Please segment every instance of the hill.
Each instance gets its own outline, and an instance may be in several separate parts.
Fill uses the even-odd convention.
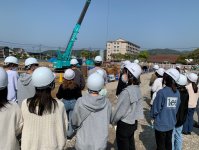
[[[171,49],[150,49],[152,50],[148,50],[149,55],[163,55],[161,54],[168,55],[181,55],[182,53],[183,52]]]
[[[57,50],[48,50],[41,52],[46,55],[52,56],[56,56],[57,52]]]
[[[85,56],[88,58],[93,57],[97,55],[99,55],[99,50],[92,50],[92,51],[84,49],[80,49],[82,50],[72,50],[71,55],[72,56],[80,57]],[[56,58],[58,50],[45,50],[47,51],[43,51],[42,54],[47,55],[53,57],[51,56],[55,56]],[[61,51],[62,53],[65,51]]]

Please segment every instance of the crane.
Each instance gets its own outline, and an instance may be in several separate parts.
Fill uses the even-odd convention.
[[[71,54],[74,43],[75,42],[77,38],[77,33],[78,35],[81,25],[81,24],[83,20],[89,6],[91,2],[91,0],[86,0],[84,7],[76,24],[70,37],[69,41],[65,50],[63,54],[62,55],[61,51],[58,51],[57,56],[56,62],[55,60],[53,63],[53,65],[54,69],[58,69],[59,71],[59,69],[68,68],[70,65]],[[92,64],[91,60],[87,60],[88,65],[89,63]]]

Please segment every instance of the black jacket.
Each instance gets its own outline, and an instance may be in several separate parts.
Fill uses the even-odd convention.
[[[63,85],[61,84],[57,93],[56,96],[58,99],[62,99],[62,98],[66,100],[76,99],[76,100],[80,97],[82,96],[80,87],[78,85],[76,88],[72,89],[63,89]]]
[[[181,102],[176,116],[177,124],[176,122],[176,127],[178,127],[182,125],[183,125],[184,121],[185,122],[187,115],[188,111],[188,107],[189,95],[186,89],[184,88],[179,90],[180,94],[180,96]]]

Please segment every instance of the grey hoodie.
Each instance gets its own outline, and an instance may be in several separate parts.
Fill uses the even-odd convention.
[[[23,100],[34,96],[35,92],[35,88],[32,83],[32,75],[26,73],[22,73],[24,74],[21,74],[18,80],[17,87],[18,85],[17,96],[17,100],[19,105],[21,106]]]
[[[135,120],[142,119],[144,118],[143,111],[142,101],[142,97],[140,89],[138,85],[133,85],[126,87],[121,93],[118,98],[118,101],[116,106],[113,112],[111,120],[112,124],[115,124],[120,120],[128,124],[134,124],[135,122]]]
[[[108,137],[108,129],[110,121],[111,115],[111,104],[108,99],[102,96],[97,96],[95,97],[88,94],[78,99],[75,105],[72,117],[72,125],[78,127],[77,134],[76,144],[75,146],[77,150],[105,150],[107,145]]]

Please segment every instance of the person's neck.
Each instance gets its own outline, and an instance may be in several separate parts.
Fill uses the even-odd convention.
[[[34,73],[33,72],[32,70],[29,70],[25,73],[30,74]]]
[[[98,96],[100,94],[96,93],[91,93],[91,96]]]

